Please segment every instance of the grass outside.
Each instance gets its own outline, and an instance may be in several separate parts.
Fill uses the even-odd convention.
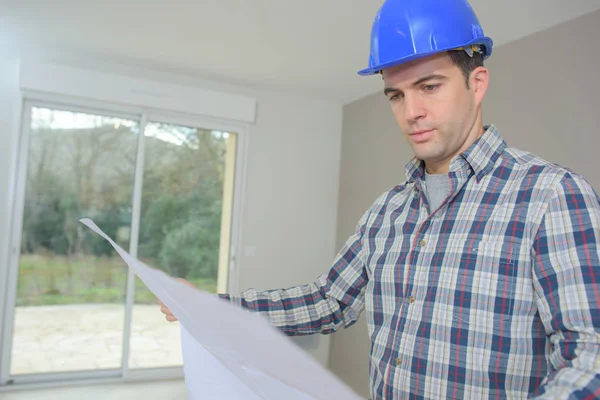
[[[120,257],[76,256],[72,257],[49,255],[22,255],[20,260],[19,271],[17,306],[49,305],[95,303],[108,303],[123,304],[125,300],[125,295],[128,267]],[[155,297],[146,287],[140,279],[136,277],[135,284],[135,304],[155,304]],[[197,287],[208,292],[216,293],[217,279],[206,279],[190,279]],[[144,260],[149,266],[152,261]]]

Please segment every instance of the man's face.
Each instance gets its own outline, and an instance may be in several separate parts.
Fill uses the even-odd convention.
[[[487,69],[479,67],[470,74],[468,89],[461,68],[454,64],[447,53],[444,53],[383,70],[383,78],[385,85],[385,93],[389,100],[393,114],[408,143],[418,159],[424,160],[429,173],[447,173],[450,161],[453,157],[467,149],[483,132],[482,128],[480,106],[487,87],[488,77]]]

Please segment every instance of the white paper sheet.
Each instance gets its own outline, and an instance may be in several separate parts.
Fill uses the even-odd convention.
[[[329,371],[274,327],[262,316],[234,306],[216,296],[188,286],[170,277],[162,271],[149,267],[126,252],[96,226],[94,222],[87,218],[80,221],[106,239],[147,287],[167,306],[180,321],[182,328],[182,346],[186,386],[191,399],[217,399],[312,400],[357,400],[362,399]]]
[[[239,399],[260,400],[260,398],[231,373],[221,362],[207,350],[182,326],[181,327],[181,334],[183,357],[183,364],[186,387],[188,394],[188,399],[192,400],[209,399],[236,400]]]

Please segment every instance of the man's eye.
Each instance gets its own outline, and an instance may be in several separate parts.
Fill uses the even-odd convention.
[[[435,91],[438,87],[440,85],[426,85],[425,84],[424,89],[427,92],[431,92]]]

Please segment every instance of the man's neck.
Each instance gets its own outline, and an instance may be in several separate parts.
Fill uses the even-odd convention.
[[[438,163],[432,162],[425,162],[425,169],[427,173],[431,175],[442,174],[448,174],[451,159],[455,157],[456,155],[461,154],[465,151],[482,136],[484,135],[486,131],[483,125],[478,124],[478,127],[473,130],[479,132],[475,135],[470,135],[475,137],[474,138],[466,141],[462,148],[454,155],[447,160]]]
[[[425,162],[425,169],[427,174],[432,175],[447,174],[449,170],[449,163],[445,163],[442,165],[431,165],[431,163],[429,163]]]

